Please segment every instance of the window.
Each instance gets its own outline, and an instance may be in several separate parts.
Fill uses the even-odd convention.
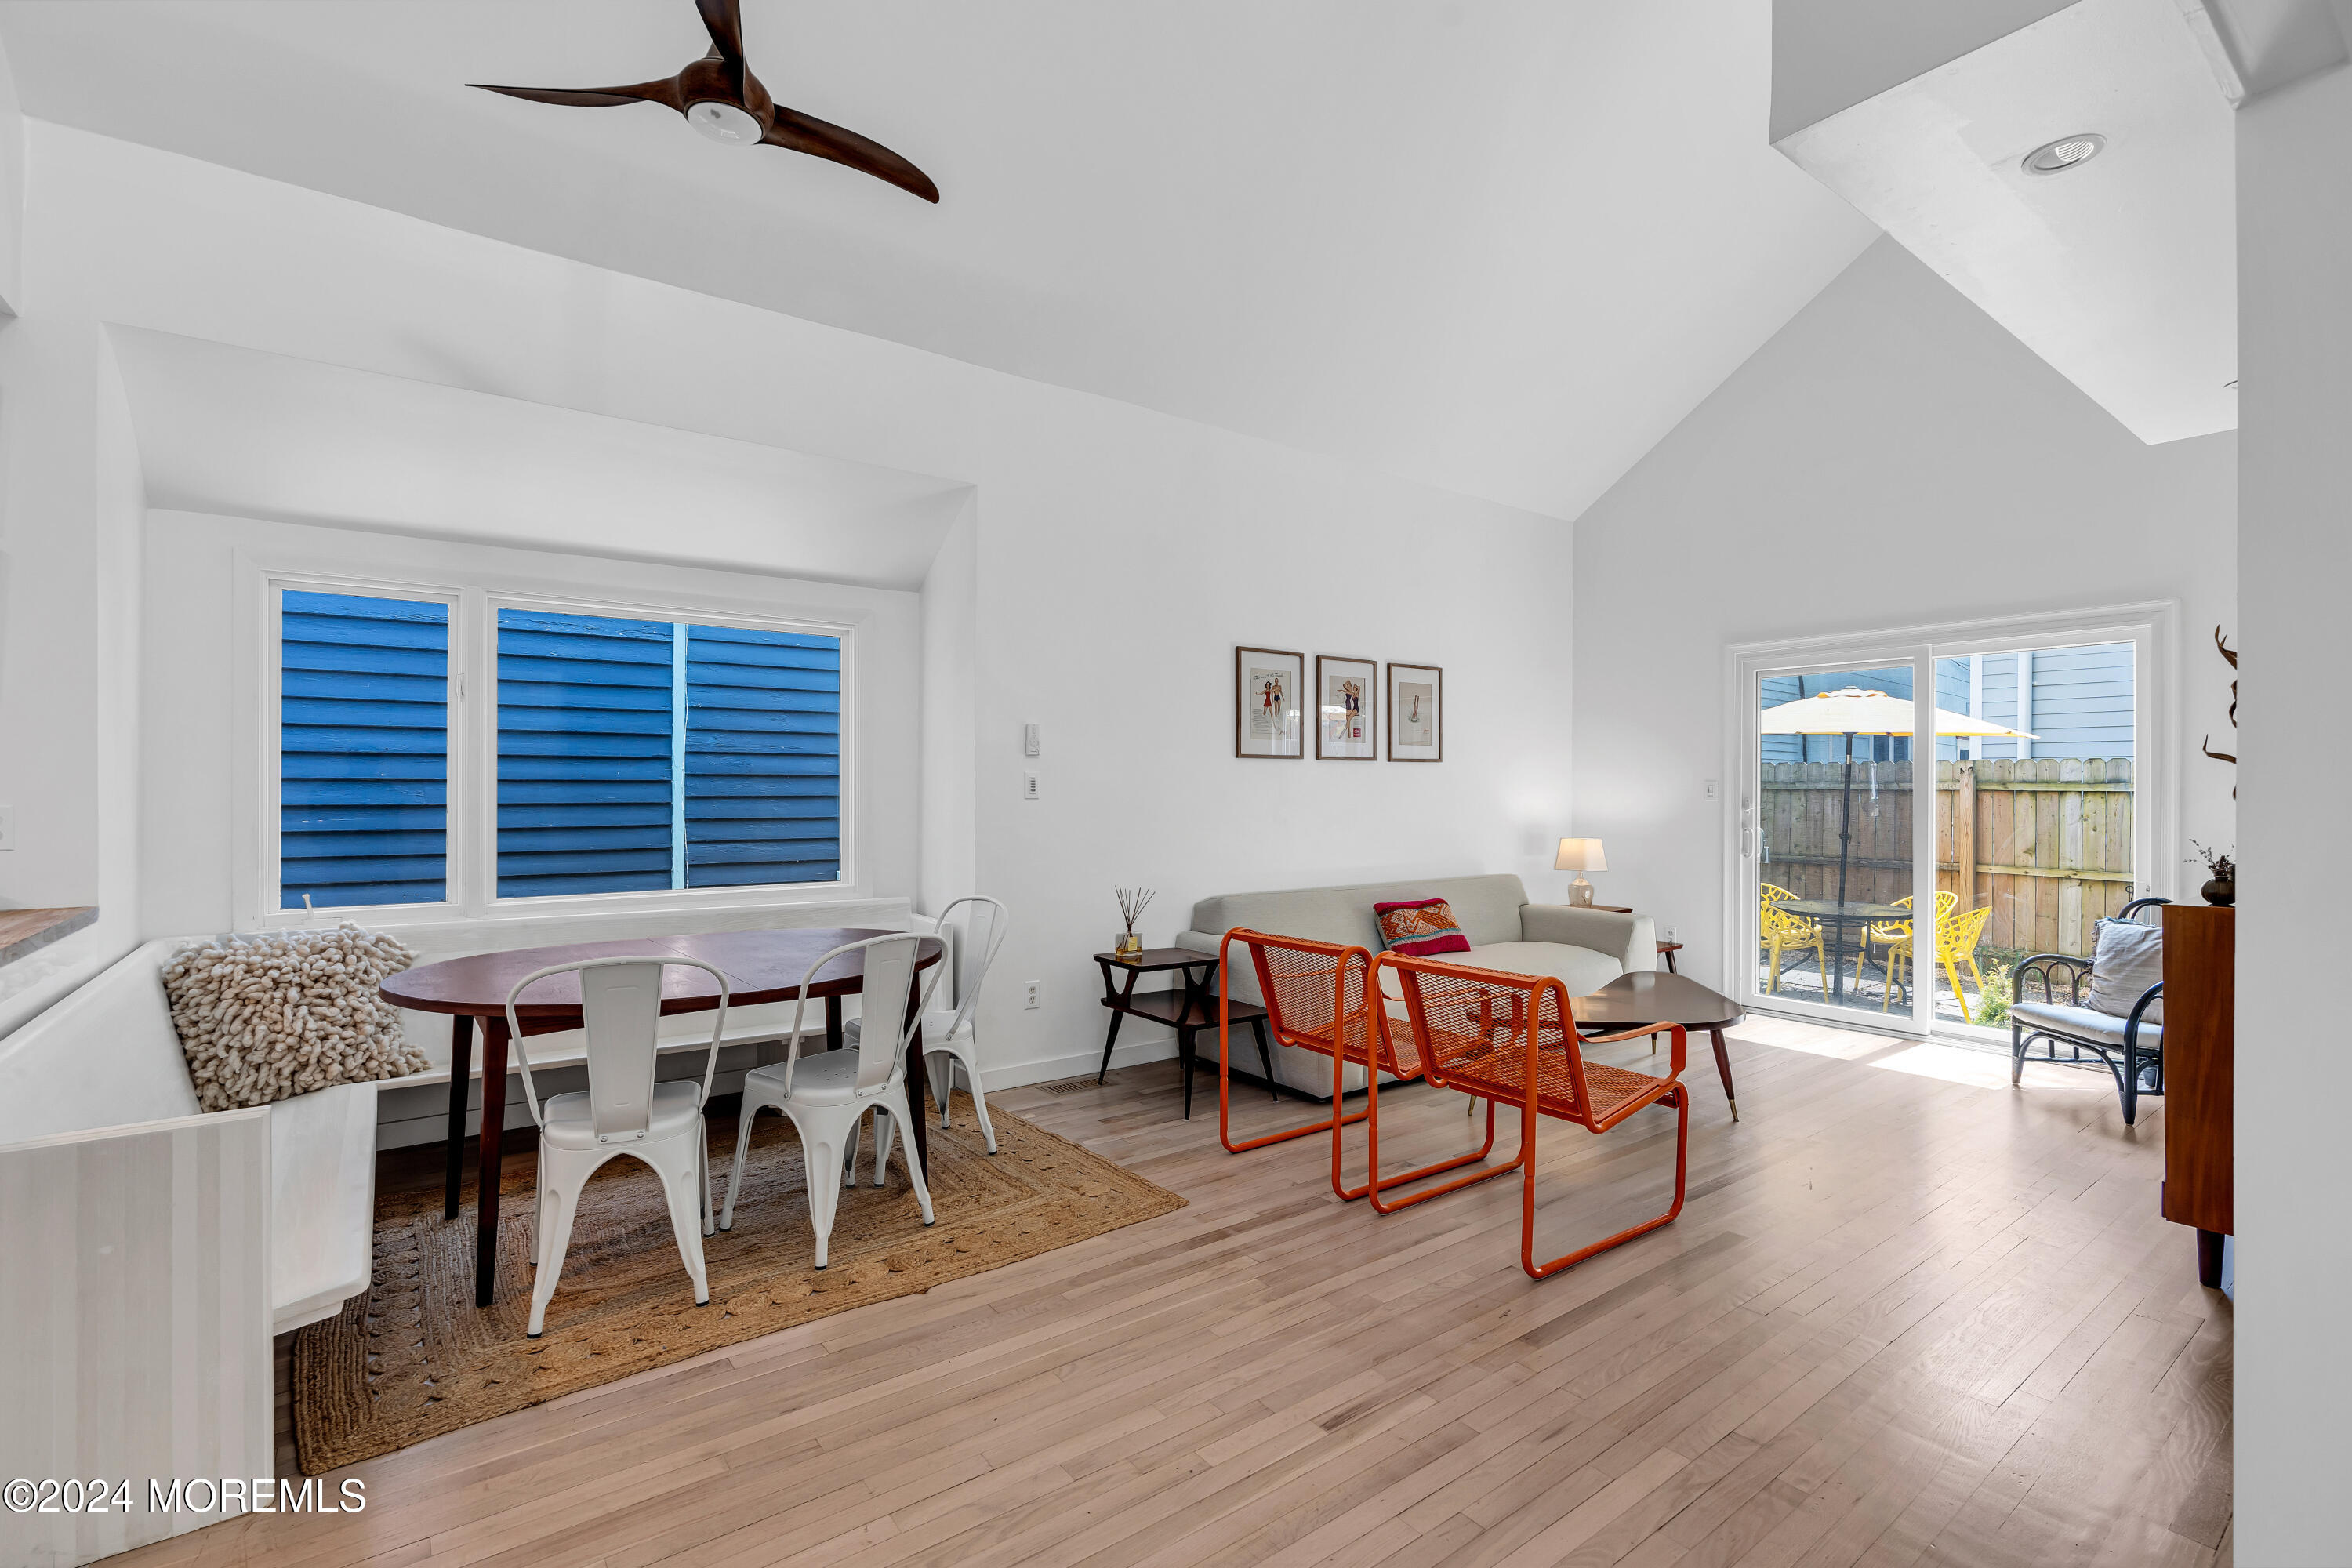
[[[446,604],[367,595],[288,591],[282,598],[278,854],[282,908],[442,902],[446,896],[447,807],[447,690],[449,607]]]
[[[388,594],[284,588],[279,589],[278,826],[275,877],[281,908],[436,903],[837,882],[843,878],[843,634],[493,603],[478,593],[459,593],[453,603]],[[494,677],[469,747],[461,660],[465,626],[480,627]]]

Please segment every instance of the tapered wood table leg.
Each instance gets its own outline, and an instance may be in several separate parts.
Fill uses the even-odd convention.
[[[457,1015],[453,1018],[448,1120],[446,1137],[445,1219],[455,1219],[459,1212],[463,1171],[463,1146],[468,1105],[474,1019],[468,1015]]]
[[[1733,1120],[1736,1123],[1739,1119],[1725,1035],[1720,1028],[1709,1030],[1714,1055]]]
[[[509,1030],[503,1016],[484,1019],[478,1173],[478,1231],[475,1299],[478,1308],[493,1304],[498,1262],[498,1233]]]

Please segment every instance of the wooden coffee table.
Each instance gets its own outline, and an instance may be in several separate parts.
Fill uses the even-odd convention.
[[[1622,975],[1591,994],[1573,998],[1572,1006],[1580,1033],[1618,1033],[1648,1025],[1680,1025],[1687,1031],[1706,1031],[1711,1038],[1715,1058],[1734,1121],[1739,1121],[1724,1030],[1743,1022],[1744,1013],[1736,1003],[1691,979],[1670,972],[1635,971]]]

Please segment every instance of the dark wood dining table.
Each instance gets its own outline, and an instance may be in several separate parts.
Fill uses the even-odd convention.
[[[385,980],[379,993],[396,1007],[453,1016],[445,1215],[455,1219],[459,1208],[473,1039],[478,1019],[482,1037],[476,1279],[477,1307],[490,1306],[494,1297],[509,1045],[507,998],[518,982],[542,968],[601,958],[631,956],[699,960],[727,976],[730,1007],[793,1000],[812,963],[832,948],[891,932],[879,928],[805,928],[689,934],[511,950],[421,964]],[[515,1008],[526,1036],[579,1028],[583,1020],[577,975],[554,975],[532,986]],[[842,997],[863,992],[863,952],[833,959],[809,984],[809,995],[824,998],[827,1049],[842,1045]],[[665,973],[661,1011],[665,1016],[717,1007],[719,988],[706,971],[677,966]],[[902,1130],[919,1162],[927,1161],[926,1075],[921,1067],[919,1031],[909,1041],[907,1078],[911,1125]],[[922,984],[919,971],[939,963],[945,944],[937,937],[923,937],[908,1003],[915,1006]]]

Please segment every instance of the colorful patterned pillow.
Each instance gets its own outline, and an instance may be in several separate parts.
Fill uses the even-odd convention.
[[[1471,952],[1471,946],[1444,898],[1417,900],[1376,903],[1373,909],[1385,949],[1403,955],[1421,957]]]

